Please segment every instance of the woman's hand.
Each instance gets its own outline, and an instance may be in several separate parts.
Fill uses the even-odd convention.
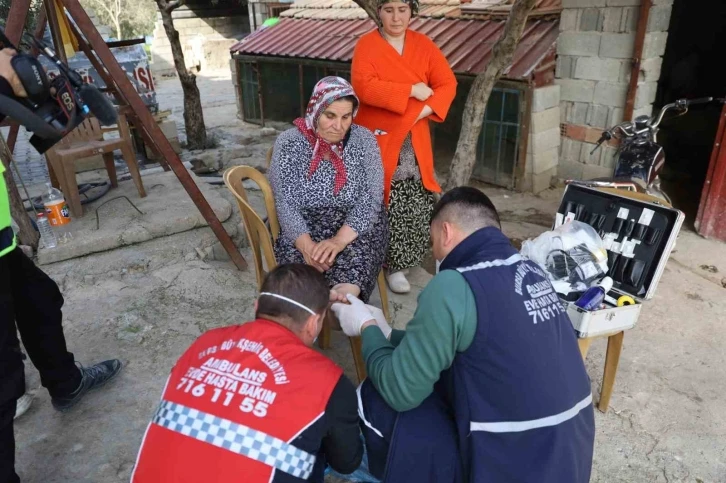
[[[338,254],[346,248],[347,244],[339,240],[337,236],[317,243],[312,253],[312,257],[315,262],[332,266],[333,263]]]
[[[318,244],[313,241],[309,234],[306,233],[299,236],[295,243],[295,247],[300,251],[303,256],[305,263],[313,267],[320,272],[324,272],[330,269],[331,264],[321,263],[317,262],[313,257],[313,253]]]
[[[347,224],[344,224],[338,231],[335,236],[331,238],[318,243],[312,253],[312,257],[315,262],[332,266],[338,254],[343,251],[346,247],[356,239],[359,234]]]
[[[412,85],[410,97],[413,97],[420,101],[424,102],[434,94],[434,91],[428,86],[425,83],[422,82]]]
[[[433,114],[433,110],[430,106],[426,105],[424,105],[421,112],[416,120],[416,122],[420,122],[419,121],[428,117],[432,114]]]

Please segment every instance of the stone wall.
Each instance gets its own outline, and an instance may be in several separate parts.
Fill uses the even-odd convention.
[[[562,0],[563,7],[557,49],[556,83],[560,86],[560,109],[562,136],[558,176],[562,178],[591,178],[612,175],[615,149],[606,145],[593,154],[589,154],[604,129],[622,122],[632,63],[632,58],[641,0]],[[649,15],[633,116],[651,113],[656,94],[673,0],[654,0]]]
[[[241,38],[250,32],[249,17],[245,15],[208,18],[174,18],[174,24],[180,36],[180,40],[184,52],[186,67],[190,69],[218,68],[222,65],[226,66],[229,58],[229,48],[236,40]],[[175,71],[170,44],[160,19],[157,19],[151,51],[152,55],[151,69],[155,75],[174,75]]]
[[[557,173],[560,143],[560,85],[552,85],[544,87],[533,89],[531,116],[530,121],[524,179],[519,189],[538,193],[550,187],[552,179]]]

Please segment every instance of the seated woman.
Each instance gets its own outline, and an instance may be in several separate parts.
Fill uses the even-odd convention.
[[[387,212],[383,209],[383,166],[377,141],[371,131],[352,123],[360,103],[349,83],[340,77],[326,77],[317,83],[308,104],[305,118],[295,120],[295,128],[283,132],[276,141],[268,175],[275,198],[281,233],[274,246],[277,263],[306,263],[323,272],[332,289],[338,293],[352,293],[366,302],[371,294],[386,254],[388,238]]]

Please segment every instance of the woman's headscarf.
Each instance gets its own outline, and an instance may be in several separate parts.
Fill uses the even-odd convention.
[[[329,76],[320,80],[315,86],[306,110],[305,117],[296,119],[293,123],[313,146],[313,156],[308,174],[310,178],[326,157],[332,164],[335,170],[335,183],[333,193],[337,194],[344,186],[347,180],[347,173],[342,158],[343,142],[336,143],[335,148],[317,133],[318,120],[327,107],[334,102],[344,97],[353,96],[356,100],[354,107],[353,116],[355,116],[360,103],[351,86],[345,79],[335,76]]]
[[[412,15],[413,16],[417,15],[419,10],[419,0],[378,0],[377,7],[379,9],[385,4],[395,2],[400,2],[409,5]]]

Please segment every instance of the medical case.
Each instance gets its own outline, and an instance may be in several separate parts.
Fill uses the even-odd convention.
[[[684,214],[678,210],[657,202],[654,198],[621,189],[593,188],[570,183],[565,190],[556,216],[555,227],[573,219],[592,225],[603,239],[608,255],[608,274],[613,280],[613,287],[607,295],[604,308],[592,311],[585,311],[575,305],[573,301],[562,300],[579,338],[584,338],[613,333],[632,328],[637,322],[643,303],[653,297],[684,220]],[[612,302],[623,296],[630,296],[635,304],[618,306]]]

